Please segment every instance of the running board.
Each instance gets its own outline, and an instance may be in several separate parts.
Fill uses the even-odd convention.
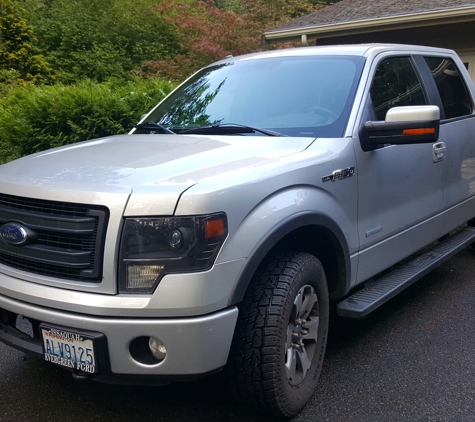
[[[475,227],[467,227],[456,234],[443,241],[433,248],[391,272],[385,275],[372,284],[360,290],[337,305],[337,314],[343,317],[358,319],[364,318],[370,313],[385,303],[419,279],[460,251],[470,244],[475,241]]]

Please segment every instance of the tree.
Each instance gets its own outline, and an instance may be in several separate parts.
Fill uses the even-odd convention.
[[[181,48],[183,53],[167,60],[157,61],[153,60],[146,63],[141,69],[142,73],[148,76],[155,75],[177,79],[183,79],[198,69],[212,62],[230,55],[243,54],[255,51],[260,48],[260,41],[261,27],[253,20],[243,15],[217,8],[210,2],[179,2],[172,0],[165,0],[161,3],[149,8],[148,12],[157,11],[178,29]]]
[[[139,120],[141,115],[154,106],[169,93],[174,86],[170,82],[135,77],[131,80],[111,79],[103,83],[99,83],[89,80],[84,80],[74,84],[65,85],[57,83],[51,86],[35,86],[31,84],[25,87],[15,87],[0,98],[0,164],[21,156],[55,147],[95,138],[121,133],[127,133]]]
[[[31,82],[33,83],[50,82],[53,78],[51,69],[49,65],[42,55],[38,54],[38,50],[34,44],[36,39],[33,35],[33,29],[21,15],[23,11],[17,4],[10,0],[0,0],[0,71],[5,83],[5,78],[9,75],[13,75],[13,80],[19,83]]]
[[[181,48],[183,52],[170,59],[148,61],[142,66],[141,73],[147,76],[157,76],[168,77],[181,80],[203,66],[230,55],[239,55],[259,51],[261,47],[261,35],[268,29],[287,22],[292,19],[323,7],[323,5],[313,5],[303,0],[233,0],[218,0],[219,8],[211,1],[175,0],[165,0],[159,4],[149,7],[146,12],[157,11],[178,29]],[[230,6],[239,12],[225,9]]]
[[[240,0],[242,9],[256,21],[262,25],[262,32],[272,28],[286,23],[301,16],[308,14],[324,7],[324,5],[317,3],[313,4],[311,0],[306,1],[302,0]]]
[[[176,27],[167,23],[163,17],[156,13],[144,13],[145,8],[153,4],[153,0],[83,0],[79,1],[63,0],[27,0],[31,10],[36,10],[34,25],[38,35],[39,45],[54,68],[61,76],[62,82],[71,82],[84,77],[102,81],[112,76],[126,77],[131,70],[139,68],[147,60],[165,60],[180,53]]]

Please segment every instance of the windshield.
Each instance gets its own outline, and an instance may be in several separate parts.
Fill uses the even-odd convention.
[[[200,71],[163,101],[144,121],[151,124],[155,123],[176,133],[193,133],[194,129],[227,125],[240,125],[252,129],[245,131],[235,127],[233,134],[246,134],[265,135],[265,132],[253,131],[252,127],[271,130],[287,136],[316,137],[339,137],[343,136],[351,106],[364,62],[364,58],[351,56],[339,57],[320,56],[306,57],[280,57],[244,60],[211,66]],[[156,133],[150,131],[150,125],[144,127],[146,133]]]

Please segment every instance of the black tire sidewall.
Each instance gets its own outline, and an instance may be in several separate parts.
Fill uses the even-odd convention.
[[[301,264],[295,273],[292,277],[291,287],[287,296],[282,312],[282,323],[279,331],[279,345],[281,352],[280,360],[281,360],[278,389],[280,390],[279,395],[285,403],[286,413],[291,416],[297,413],[307,402],[312,397],[318,382],[323,362],[328,334],[329,308],[328,290],[324,271],[320,261],[315,257],[309,254],[303,253],[298,253],[291,259],[296,260],[301,260]],[[313,287],[317,295],[318,300],[319,318],[319,325],[317,343],[311,365],[305,377],[301,383],[295,386],[291,384],[288,379],[285,364],[285,356],[286,352],[285,347],[287,330],[290,320],[292,310],[295,299],[300,289],[305,285],[309,285]]]
[[[319,260],[311,254],[299,252],[292,252],[268,258],[254,276],[243,300],[239,306],[240,310],[227,367],[231,390],[238,400],[280,418],[289,418],[294,416],[302,409],[312,396],[318,381],[323,361],[328,333],[329,309],[328,289],[323,267]],[[287,332],[295,299],[303,285],[310,285],[316,292],[319,304],[319,324],[316,348],[311,365],[303,381],[295,386],[289,383],[285,361]]]

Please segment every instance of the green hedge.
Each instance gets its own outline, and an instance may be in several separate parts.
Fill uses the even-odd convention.
[[[141,115],[149,110],[171,91],[173,84],[166,81],[154,79],[146,80],[138,78],[132,81],[112,80],[102,83],[85,80],[73,85],[31,86],[13,88],[7,91],[4,97],[0,99],[0,163],[4,163],[13,159],[39,151],[76,142],[121,133],[126,133],[138,122]]]

